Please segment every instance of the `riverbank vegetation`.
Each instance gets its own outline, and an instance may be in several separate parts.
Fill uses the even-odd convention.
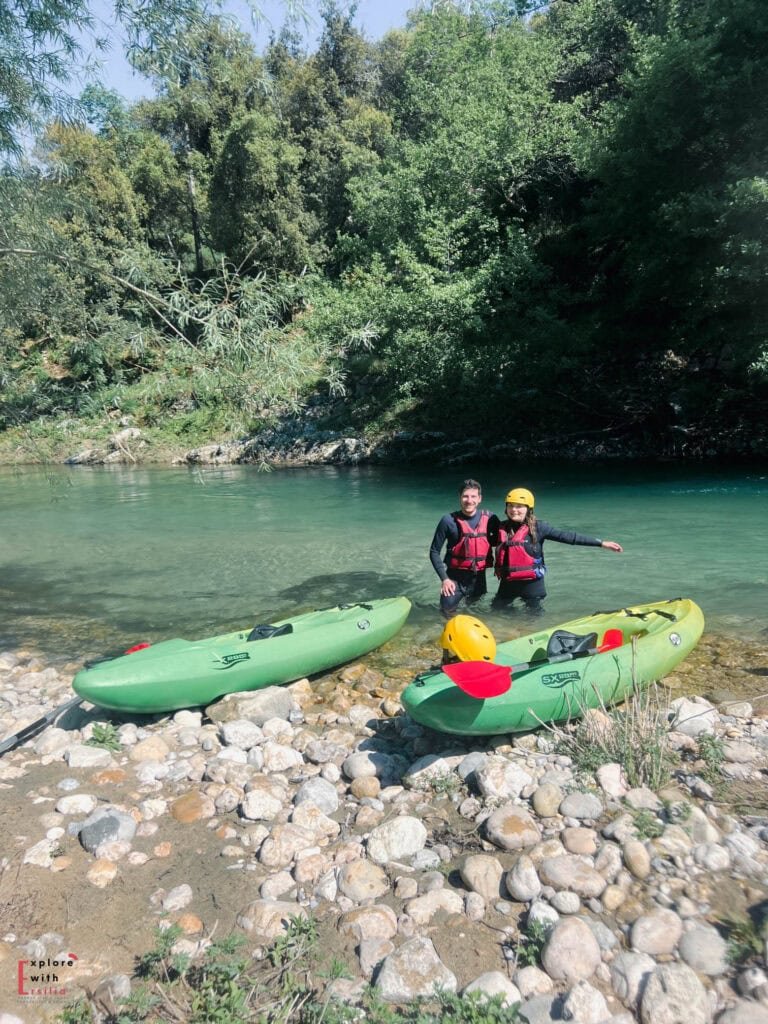
[[[446,3],[413,13],[406,27],[370,42],[353,27],[354,10],[326,4],[322,37],[310,53],[286,30],[260,54],[232,23],[187,1],[144,23],[129,37],[134,64],[152,79],[155,97],[130,104],[104,87],[87,87],[76,115],[55,105],[55,78],[67,74],[67,55],[35,75],[12,48],[2,57],[6,86],[0,136],[8,161],[0,181],[0,448],[7,457],[29,438],[49,452],[130,424],[155,435],[168,450],[257,433],[312,404],[322,426],[379,436],[400,430],[431,430],[523,445],[547,438],[623,439],[653,453],[759,455],[765,444],[767,270],[768,8],[758,0],[700,0],[556,0],[548,6]],[[88,14],[80,2],[54,6],[38,5],[71,28]],[[63,25],[30,20],[26,25],[39,50]]]

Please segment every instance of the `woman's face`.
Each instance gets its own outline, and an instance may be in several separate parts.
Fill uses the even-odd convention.
[[[511,522],[521,524],[525,521],[528,510],[528,506],[524,504],[519,504],[507,503],[505,507],[507,517]]]

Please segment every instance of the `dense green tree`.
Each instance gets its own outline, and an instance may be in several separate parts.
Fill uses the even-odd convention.
[[[536,309],[531,297],[543,274],[526,234],[526,212],[523,197],[540,160],[555,159],[574,134],[571,110],[553,102],[549,85],[556,55],[549,39],[533,32],[520,19],[499,20],[498,11],[468,15],[451,7],[418,18],[397,63],[398,88],[390,96],[400,140],[384,161],[350,181],[351,213],[336,253],[347,270],[336,292],[341,311],[335,328],[361,331],[368,323],[377,340],[361,368],[369,367],[395,396],[422,421],[442,421],[447,401],[468,429],[490,431],[504,414],[504,383],[525,343],[538,334],[538,322],[549,317],[544,298]],[[326,292],[322,317],[332,316],[333,297]]]
[[[52,83],[65,83],[71,79],[77,58],[82,54],[77,34],[93,25],[88,4],[83,0],[62,0],[56,3],[45,0],[22,0],[18,2],[0,1],[0,154],[21,152],[20,134],[40,116],[62,115],[73,109],[72,101],[63,92],[52,89]]]
[[[351,213],[348,187],[350,180],[375,165],[392,141],[391,119],[375,100],[378,75],[375,60],[375,50],[352,25],[355,7],[344,11],[332,2],[323,7],[324,30],[316,53],[306,58],[279,40],[267,52],[266,62],[274,74],[275,88],[272,100],[279,117],[302,154],[298,172],[306,208],[316,224],[314,238],[321,259],[326,258]]]
[[[314,262],[308,235],[312,232],[303,205],[297,174],[302,155],[298,147],[283,138],[279,122],[273,116],[252,112],[236,120],[227,134],[215,164],[210,186],[211,228],[214,244],[239,265],[277,272],[300,273]]]
[[[6,262],[2,293],[6,320],[22,331],[30,350],[50,369],[55,391],[61,396],[68,387],[72,395],[105,383],[122,373],[123,364],[129,361],[130,339],[148,325],[135,294],[128,294],[114,277],[129,264],[131,253],[142,247],[141,200],[135,195],[111,139],[59,123],[50,127],[38,150],[39,170],[5,180],[15,193],[15,217],[1,228],[7,247],[16,251]]]
[[[262,64],[246,36],[221,18],[210,18],[194,30],[183,33],[177,37],[173,60],[156,62],[154,54],[137,61],[155,81],[158,98],[137,104],[135,116],[148,128],[161,137],[170,149],[176,164],[176,178],[185,182],[187,218],[181,236],[191,238],[195,261],[195,272],[201,276],[206,268],[205,246],[210,244],[208,194],[212,165],[234,120],[246,112],[264,107],[266,86]],[[172,236],[174,251],[183,251],[183,241]]]
[[[0,155],[21,155],[24,134],[51,117],[78,119],[82,112],[65,87],[74,80],[79,72],[92,70],[93,58],[85,52],[89,43],[98,51],[106,51],[107,43],[96,32],[92,5],[86,0],[0,0]],[[174,40],[206,19],[206,4],[200,0],[116,0],[113,10],[116,21],[124,31],[129,52],[136,58],[152,56],[154,63],[171,63],[175,59]]]
[[[768,155],[768,60],[764,43],[768,35],[768,10],[754,0],[736,0],[725,13],[719,3],[669,2],[644,5],[644,19],[633,9],[625,11],[624,36],[632,46],[621,55],[625,70],[617,77],[614,97],[590,117],[580,167],[588,184],[581,210],[564,231],[561,245],[569,286],[569,316],[585,330],[590,343],[579,362],[593,364],[592,389],[602,413],[664,436],[670,427],[682,431],[707,429],[714,409],[731,427],[741,421],[755,399],[748,394],[761,382],[748,368],[758,363],[765,343],[766,301],[766,159]],[[613,25],[624,4],[602,4],[612,9]]]
[[[420,424],[502,440],[621,431],[652,449],[702,451],[716,434],[722,449],[760,443],[760,408],[768,396],[767,277],[768,8],[753,0],[561,0],[466,6],[449,2],[415,13],[407,26],[372,44],[353,27],[354,7],[324,6],[322,37],[313,53],[284,31],[260,58],[248,38],[193,0],[125,4],[116,11],[129,27],[132,59],[155,83],[156,97],[129,107],[107,89],[90,87],[78,105],[87,127],[54,118],[38,137],[35,167],[18,163],[0,178],[0,368],[4,422],[67,411],[87,416],[127,408],[145,424],[175,423],[179,433],[245,429],[317,388],[350,392],[335,416],[374,429]],[[25,0],[8,9],[0,4],[0,24],[11,31],[0,61],[0,145],[8,151],[34,113],[55,110],[55,84],[71,72],[78,44],[65,34],[86,23],[89,11],[73,1]],[[42,53],[63,32],[60,60],[25,68],[24,53]]]

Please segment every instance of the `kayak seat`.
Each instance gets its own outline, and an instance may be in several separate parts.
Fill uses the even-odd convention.
[[[269,624],[259,624],[253,628],[246,638],[246,642],[261,640],[276,637],[287,635],[293,632],[293,626],[290,622],[280,626]]]
[[[595,648],[597,644],[597,633],[595,632],[585,635],[577,635],[565,630],[555,630],[550,637],[547,646],[547,657],[554,657],[559,655],[580,653]]]

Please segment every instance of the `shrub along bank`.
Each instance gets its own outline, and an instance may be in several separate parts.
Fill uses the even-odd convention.
[[[322,37],[312,53],[284,33],[258,55],[247,37],[216,17],[202,17],[175,40],[177,63],[133,54],[154,85],[154,97],[129,105],[107,90],[91,87],[82,98],[83,124],[52,120],[37,132],[35,164],[15,163],[0,179],[0,450],[5,458],[61,457],[64,448],[112,434],[120,424],[142,430],[158,457],[261,432],[320,405],[319,428],[376,440],[403,432],[446,431],[451,442],[475,436],[486,446],[610,449],[700,457],[711,453],[760,456],[764,451],[768,364],[765,347],[768,63],[768,8],[758,0],[704,2],[600,0],[585,5],[556,0],[543,11],[441,5],[374,43],[364,39],[341,8],[327,6]]]

